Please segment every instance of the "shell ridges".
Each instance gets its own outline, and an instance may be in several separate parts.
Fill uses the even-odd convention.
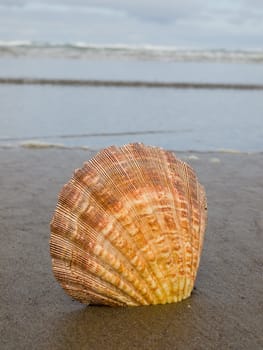
[[[204,188],[200,185],[192,168],[177,158],[172,152],[156,147],[135,143],[120,147],[112,146],[101,151],[93,158],[85,163],[81,169],[77,169],[68,183],[62,188],[51,224],[50,249],[54,275],[66,292],[74,298],[86,304],[125,305],[137,305],[160,304],[175,302],[185,299],[191,294],[197,274],[203,242],[207,215],[206,197]]]

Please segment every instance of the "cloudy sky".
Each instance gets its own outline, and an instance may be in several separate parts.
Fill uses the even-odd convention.
[[[201,48],[263,48],[263,0],[143,0],[0,0],[0,41],[7,40],[30,40],[39,41],[70,42],[81,41],[89,43],[112,44],[120,43],[129,44],[171,45],[180,47]]]

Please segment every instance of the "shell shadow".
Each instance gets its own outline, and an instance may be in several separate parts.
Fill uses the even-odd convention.
[[[88,306],[72,312],[65,314],[55,321],[53,331],[51,349],[57,349],[123,349],[169,349],[174,348],[174,344],[186,344],[192,330],[191,324],[192,314],[192,304],[194,301],[196,292],[194,291],[192,297],[179,303],[153,306],[125,307]]]

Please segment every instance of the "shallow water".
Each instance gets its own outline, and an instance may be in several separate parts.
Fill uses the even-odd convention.
[[[143,81],[183,82],[197,82],[224,83],[247,84],[263,84],[263,64],[240,63],[198,62],[176,62],[154,61],[147,60],[143,61],[138,60],[110,58],[84,59],[43,58],[23,57],[16,58],[10,57],[0,57],[0,77],[22,77],[45,78],[85,79]]]
[[[64,87],[16,85],[0,85],[0,92],[1,117],[0,138],[0,145],[17,145],[31,141],[52,144],[66,145],[71,147],[84,146],[95,148],[105,147],[111,144],[120,144],[137,141],[177,150],[189,150],[210,151],[222,149],[233,149],[246,152],[263,151],[263,95],[262,91],[208,90],[195,90],[166,89],[97,87]]]

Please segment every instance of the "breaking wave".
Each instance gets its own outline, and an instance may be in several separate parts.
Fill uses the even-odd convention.
[[[26,41],[0,41],[0,57],[12,56],[15,57],[25,56],[30,57],[53,57],[78,59],[101,58],[124,58],[142,60],[173,61],[193,61],[222,62],[238,62],[263,63],[263,49],[252,50],[208,49],[190,49],[171,46],[137,45],[114,44],[110,45],[91,44],[83,42],[69,43],[40,43],[24,40]]]

